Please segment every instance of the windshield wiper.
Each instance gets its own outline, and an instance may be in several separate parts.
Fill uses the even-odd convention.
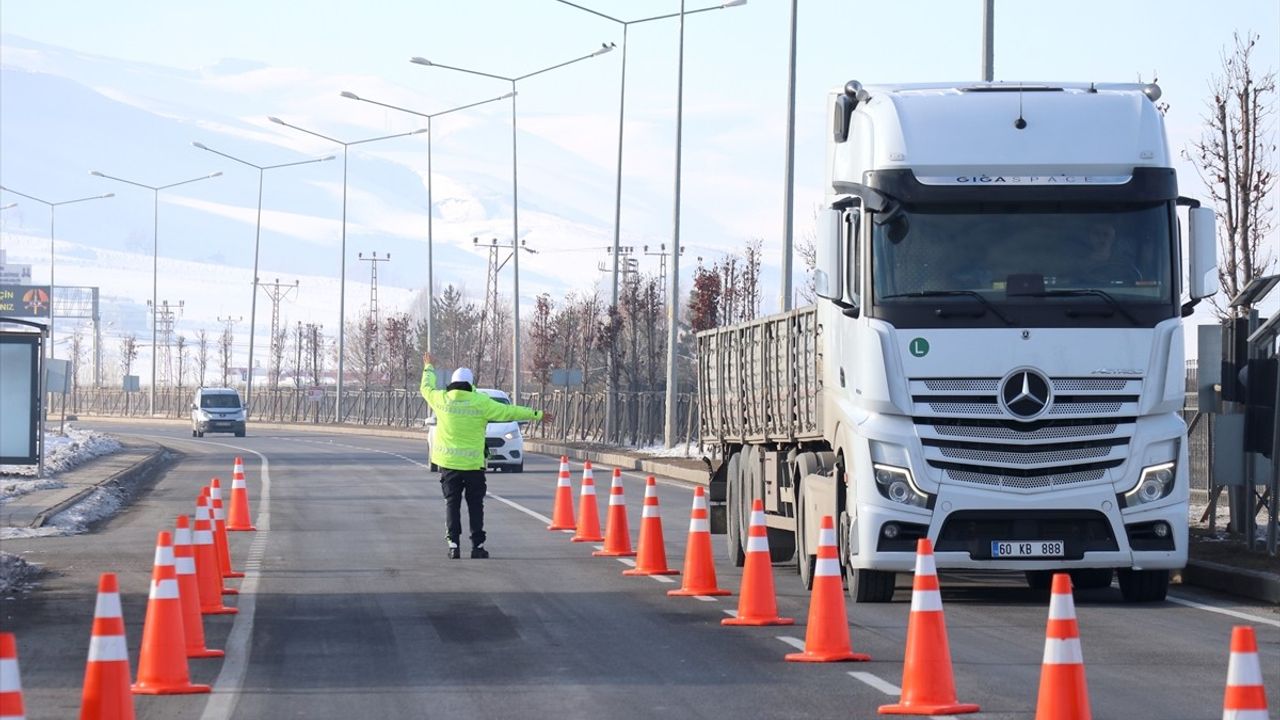
[[[905,293],[899,293],[880,296],[880,299],[944,297],[971,297],[977,300],[986,308],[1008,325],[1014,325],[1013,321],[998,310],[996,306],[980,293],[972,290],[929,290]]]
[[[1020,293],[1018,295],[1036,297],[1070,297],[1093,296],[1101,298],[1109,305],[1131,322],[1135,326],[1141,325],[1140,321],[1133,315],[1111,294],[1099,289],[1077,289],[1075,290],[1050,290],[1033,293]]]

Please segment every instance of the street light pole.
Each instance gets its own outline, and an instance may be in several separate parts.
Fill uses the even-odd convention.
[[[55,250],[55,232],[56,210],[59,206],[64,205],[114,197],[114,193],[110,193],[62,201],[49,201],[1,186],[0,189],[45,205],[49,208],[50,216],[50,229],[49,233],[50,253],[50,310],[48,331],[49,335],[49,360],[54,358],[54,327],[55,317],[54,304],[56,255]],[[6,209],[17,204],[13,203],[0,209]]]
[[[673,236],[670,294],[668,313],[668,348],[664,435],[665,448],[674,447],[678,421],[677,364],[678,355],[676,346],[678,338],[679,298],[680,219],[681,199],[682,123],[684,40],[684,0],[681,0],[681,14],[679,28],[678,74],[677,91]]]
[[[156,373],[158,349],[157,344],[157,336],[156,309],[158,301],[158,197],[160,191],[196,182],[221,176],[221,171],[161,186],[154,186],[109,175],[96,171],[90,171],[90,175],[120,182],[153,191],[153,287],[152,310],[151,379],[149,393],[149,414],[155,415]]]
[[[272,122],[341,145],[343,149],[343,187],[341,233],[340,283],[339,306],[337,393],[335,404],[335,422],[341,422],[343,418],[342,408],[343,380],[345,365],[345,272],[346,250],[348,156],[350,146],[391,139],[424,133],[427,129],[423,128],[408,132],[345,142],[292,124],[273,116],[267,119]]]
[[[256,316],[256,303],[258,279],[264,174],[266,170],[317,163],[335,159],[332,155],[320,158],[265,166],[261,166],[224,152],[213,149],[199,142],[192,142],[193,147],[210,152],[254,169],[258,171],[257,213],[255,236],[251,299],[250,327],[248,371],[244,404],[246,408],[251,408],[253,387]]]
[[[432,143],[433,139],[432,120],[437,117],[512,97],[515,92],[493,98],[471,103],[432,113],[426,113],[366,98],[349,91],[342,91],[339,96],[346,98],[372,104],[425,118],[427,122],[427,190],[428,228],[427,257],[427,287],[428,305],[426,321],[427,325],[427,351],[432,352],[434,339],[433,304],[434,292],[433,229],[432,153]]]
[[[791,0],[789,50],[785,167],[784,176],[784,192],[783,243],[781,277],[782,282],[779,309],[783,312],[791,310],[793,302],[793,233],[794,199],[795,104],[796,88],[796,53],[798,0]]]
[[[518,82],[532,77],[610,52],[615,47],[611,44],[602,44],[601,48],[595,52],[518,76],[504,76],[436,63],[421,57],[411,58],[410,63],[447,69],[504,81],[510,83],[511,89],[510,97],[512,101],[512,170],[513,192],[513,245],[519,248],[520,242],[518,227],[518,189],[517,176],[518,158],[516,88]],[[514,278],[513,287],[513,380],[512,397],[514,402],[520,403],[521,355],[520,307],[519,284],[519,253],[516,251],[513,269]]]

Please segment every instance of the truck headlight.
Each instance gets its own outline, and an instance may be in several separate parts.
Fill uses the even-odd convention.
[[[1167,496],[1172,492],[1176,475],[1176,462],[1167,462],[1144,468],[1136,485],[1129,491],[1123,495],[1125,507],[1132,507],[1157,501]]]
[[[909,469],[894,466],[875,464],[873,470],[877,488],[882,496],[896,503],[919,507],[927,507],[929,497],[915,486]]]

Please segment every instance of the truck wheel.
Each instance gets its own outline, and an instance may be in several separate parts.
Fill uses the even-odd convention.
[[[1110,568],[1088,568],[1084,569],[1072,570],[1070,574],[1073,586],[1080,589],[1100,589],[1110,587],[1114,571]]]
[[[1029,588],[1036,591],[1047,591],[1051,588],[1052,575],[1052,571],[1042,570],[1030,570],[1024,572],[1025,579]]]
[[[896,580],[896,573],[891,571],[882,571],[850,568],[847,572],[849,598],[856,603],[886,603],[891,601],[894,595]]]
[[[795,555],[796,562],[802,584],[806,591],[811,591],[816,564],[816,556],[809,553],[806,530],[807,522],[807,515],[801,493],[796,492],[796,513],[797,521],[794,535]]]
[[[1168,570],[1156,570],[1142,571],[1123,568],[1119,568],[1117,573],[1122,596],[1125,602],[1135,603],[1140,602],[1157,602],[1165,600],[1170,578]]]
[[[744,484],[739,476],[740,462],[740,453],[735,453],[727,460],[726,475],[726,494],[727,530],[726,535],[728,555],[735,567],[743,567],[745,563],[745,555],[743,539],[746,533],[748,515],[744,515]]]

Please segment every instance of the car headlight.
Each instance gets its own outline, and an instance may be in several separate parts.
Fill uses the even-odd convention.
[[[896,503],[919,507],[928,507],[928,496],[916,488],[909,469],[886,465],[874,464],[873,469],[877,488],[882,496]]]
[[[1168,462],[1143,468],[1138,481],[1132,489],[1123,495],[1125,507],[1132,507],[1157,501],[1169,495],[1172,491],[1175,483],[1176,473],[1176,462]]]
[[[503,439],[510,441],[516,439],[518,436],[518,432],[512,431],[503,435]]]

